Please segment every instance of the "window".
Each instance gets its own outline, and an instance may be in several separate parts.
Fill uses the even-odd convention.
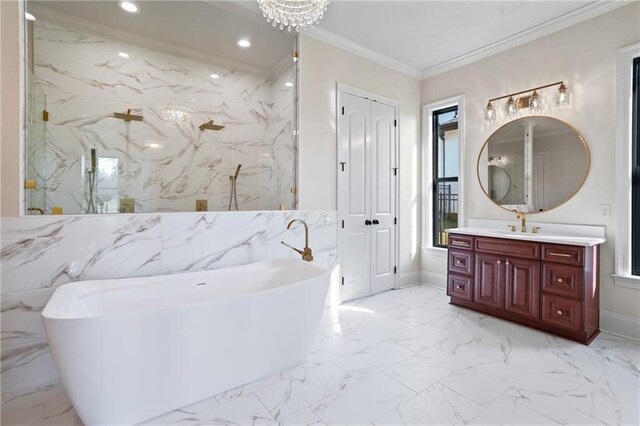
[[[632,242],[631,244],[632,274],[640,277],[640,92],[640,57],[636,57],[633,61],[632,105],[632,121],[631,125],[632,143],[632,191],[631,226]]]
[[[446,230],[458,226],[459,203],[459,152],[460,136],[458,126],[458,105],[433,111],[432,121],[433,125],[432,134],[433,158],[433,198],[432,202],[433,210],[433,247],[447,247],[448,241]]]

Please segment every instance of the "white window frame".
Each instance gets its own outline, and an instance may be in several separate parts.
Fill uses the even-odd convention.
[[[459,212],[458,221],[459,226],[465,226],[466,222],[465,207],[465,122],[465,103],[464,94],[422,105],[422,141],[421,145],[422,157],[422,174],[421,178],[422,190],[422,252],[441,257],[446,257],[447,248],[434,247],[433,240],[433,150],[431,144],[433,137],[433,112],[442,109],[454,106],[458,107],[459,148],[458,155],[458,181],[459,191],[458,208]]]
[[[632,104],[633,59],[640,56],[640,42],[625,47],[618,50],[617,65],[617,131],[615,156],[616,188],[614,205],[615,215],[615,271],[613,275],[615,286],[631,288],[640,290],[640,277],[631,274],[631,192]]]

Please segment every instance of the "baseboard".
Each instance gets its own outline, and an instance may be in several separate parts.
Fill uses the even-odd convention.
[[[600,329],[604,332],[629,339],[640,342],[640,319],[638,318],[618,314],[604,311],[600,311]]]
[[[401,287],[405,287],[415,285],[421,282],[420,277],[421,279],[420,272],[416,271],[415,272],[411,272],[405,273],[400,274],[399,279],[398,286]]]
[[[439,274],[427,271],[422,271],[420,274],[420,281],[423,283],[442,288],[446,288],[446,278],[447,278],[445,274]]]

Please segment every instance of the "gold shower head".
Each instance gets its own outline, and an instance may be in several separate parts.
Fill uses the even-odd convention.
[[[209,120],[209,121],[204,123],[199,126],[200,131],[209,130],[218,131],[226,127],[221,125],[215,124],[214,125],[213,120]]]

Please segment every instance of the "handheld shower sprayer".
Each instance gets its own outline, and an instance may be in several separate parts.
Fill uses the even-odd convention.
[[[94,194],[96,181],[97,165],[97,156],[95,148],[90,148],[90,166],[87,170],[88,180],[87,208],[87,213],[96,213],[95,205],[94,200]]]
[[[231,181],[231,190],[229,206],[228,210],[230,211],[232,206],[232,202],[235,201],[235,209],[238,210],[237,191],[237,179],[239,175],[242,164],[238,164],[234,175],[230,176],[229,177]]]

